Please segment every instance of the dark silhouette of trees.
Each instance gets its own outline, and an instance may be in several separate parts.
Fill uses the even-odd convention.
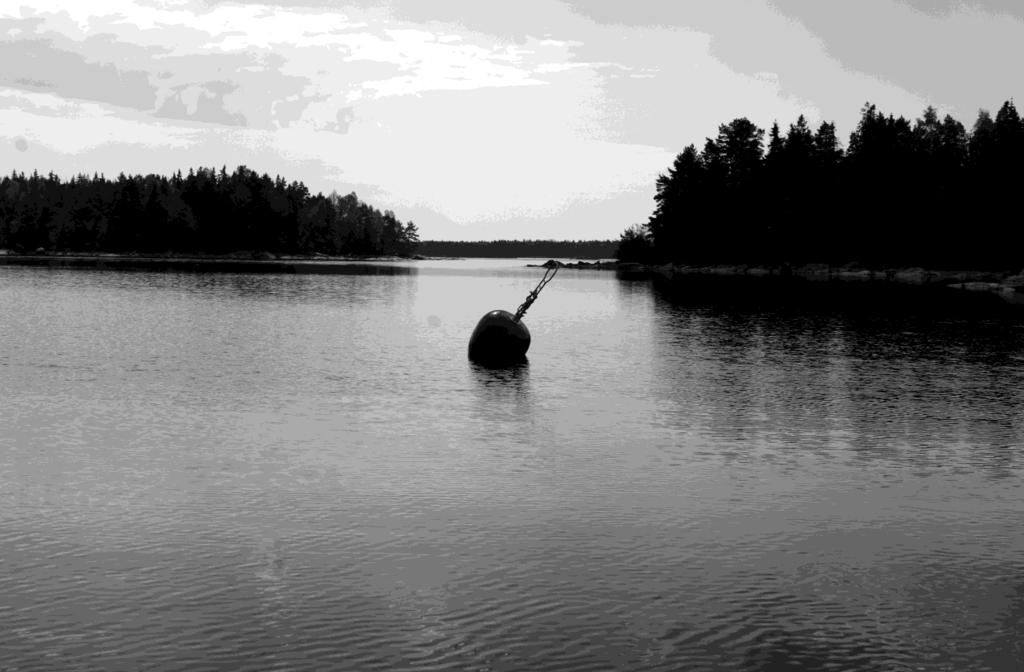
[[[1024,177],[1024,124],[1012,101],[1007,101],[994,117],[982,109],[969,133],[962,123],[930,106],[914,122],[880,112],[874,104],[866,104],[844,152],[833,123],[823,122],[814,131],[802,115],[784,132],[776,122],[766,134],[744,117],[720,126],[716,138],[708,138],[700,151],[690,144],[676,158],[669,170],[657,178],[654,211],[642,229],[628,228],[620,241],[619,258],[693,264],[753,264],[783,267],[805,263],[854,264],[870,267],[915,266],[1018,270],[1024,265],[1018,193]]]
[[[774,258],[781,255],[785,261],[799,263],[806,259],[811,242],[808,237],[813,236],[812,219],[816,217],[813,208],[813,187],[812,182],[815,178],[815,154],[814,135],[804,116],[800,115],[795,123],[790,125],[782,142],[776,166],[778,173],[776,185],[780,192],[783,215],[777,223],[777,234],[772,237]]]
[[[676,158],[668,173],[658,176],[655,210],[647,225],[654,249],[667,250],[689,248],[696,254],[710,246],[701,236],[709,230],[698,225],[699,221],[705,221],[710,211],[705,212],[706,201],[687,197],[692,193],[698,193],[704,176],[704,160],[693,145],[689,145]],[[689,234],[688,240],[683,234]],[[687,225],[692,220],[694,225]]]
[[[643,263],[653,261],[653,249],[652,240],[645,227],[641,225],[633,225],[625,230],[621,235],[615,253],[616,259],[627,259]]]
[[[24,252],[57,252],[165,254],[404,255],[412,255],[420,241],[415,223],[401,223],[392,211],[381,211],[360,201],[355,194],[312,195],[304,184],[271,177],[240,166],[234,171],[199,168],[183,176],[180,171],[169,177],[154,175],[120,175],[112,181],[100,175],[76,176],[65,182],[55,175],[13,173],[0,180],[0,248]]]
[[[763,229],[756,224],[761,212],[759,201],[763,154],[763,142],[764,132],[744,117],[727,124],[720,126],[716,142],[716,156],[712,164],[712,175],[718,175],[721,182],[716,191],[717,211],[723,215],[715,237],[716,247],[721,251],[710,260],[717,262],[729,260],[720,253],[729,247],[728,241],[741,248],[743,256],[756,257],[764,243]]]

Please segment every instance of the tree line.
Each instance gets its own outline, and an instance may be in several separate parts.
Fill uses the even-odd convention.
[[[302,182],[289,182],[239,166],[234,172],[204,168],[170,176],[121,174],[113,181],[101,175],[79,176],[63,181],[51,172],[47,175],[14,173],[0,180],[0,248],[22,252],[49,251],[89,253],[196,254],[254,253],[309,255],[412,255],[419,241],[416,224],[400,222],[390,210],[381,211],[359,200],[355,194],[312,194]]]
[[[930,106],[914,121],[884,113],[867,103],[845,149],[839,143],[834,123],[824,122],[813,130],[802,115],[783,132],[776,121],[767,134],[744,117],[720,126],[716,138],[707,138],[701,150],[691,144],[678,154],[669,170],[657,178],[654,211],[646,223],[630,227],[621,235],[616,256],[624,260],[696,264],[795,265],[813,263],[875,267],[908,266],[1021,270],[1024,265],[1024,228],[1021,224],[1021,188],[1024,184],[1024,125],[1012,101],[1005,102],[994,117],[982,109],[969,132],[962,123]]]
[[[428,241],[422,242],[418,248],[419,253],[428,256],[478,257],[497,258],[531,257],[538,258],[610,259],[616,254],[616,242],[611,240],[505,240],[483,241]]]

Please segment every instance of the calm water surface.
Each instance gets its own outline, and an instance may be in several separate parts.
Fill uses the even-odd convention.
[[[466,339],[483,312],[517,306],[543,274],[519,261],[464,260],[368,266],[363,272],[312,276],[146,273],[0,267],[0,670],[803,670],[1024,670],[1024,316],[935,312],[807,309],[694,301],[608,272],[562,270],[525,317],[534,337],[527,365],[505,370],[481,369],[465,361]]]

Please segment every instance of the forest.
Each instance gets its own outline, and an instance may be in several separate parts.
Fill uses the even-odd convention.
[[[702,265],[726,264],[788,266],[815,263],[877,267],[965,268],[1019,270],[1024,266],[1024,228],[1020,211],[1024,182],[1024,125],[1012,101],[1005,102],[994,116],[982,109],[969,132],[961,122],[929,106],[916,121],[884,114],[872,104],[866,104],[844,150],[832,122],[824,122],[813,129],[802,115],[783,132],[776,122],[767,133],[744,117],[719,126],[717,137],[707,138],[701,150],[691,144],[677,155],[672,166],[657,179],[654,211],[646,223],[630,226],[620,237],[616,256],[624,261]]]
[[[355,194],[312,195],[304,183],[268,177],[241,166],[229,174],[225,168],[189,170],[188,174],[119,176],[112,181],[101,175],[77,176],[65,182],[52,173],[45,176],[14,173],[0,180],[0,248],[20,252],[57,252],[139,254],[205,254],[220,255],[238,253],[285,255],[411,255],[419,242],[416,224],[400,222],[390,210],[382,211],[360,201]]]
[[[616,250],[616,242],[611,240],[504,240],[482,241],[427,241],[422,242],[418,249],[419,253],[428,256],[476,257],[499,258],[529,257],[537,258],[610,259],[614,257]]]

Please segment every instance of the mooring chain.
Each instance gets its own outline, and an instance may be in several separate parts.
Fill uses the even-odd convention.
[[[544,276],[533,291],[530,292],[526,299],[518,308],[514,316],[514,321],[518,322],[537,298],[540,292],[554,277],[559,267],[556,261],[556,265],[547,269]]]

